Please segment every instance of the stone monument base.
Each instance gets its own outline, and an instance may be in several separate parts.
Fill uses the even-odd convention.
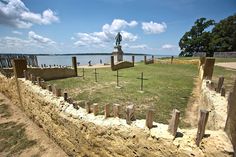
[[[116,46],[115,46],[113,51],[112,54],[114,56],[114,60],[115,62],[119,62],[123,61],[123,54],[124,54],[120,45]]]

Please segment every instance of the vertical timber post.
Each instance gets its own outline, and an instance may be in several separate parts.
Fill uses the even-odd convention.
[[[174,109],[172,113],[172,117],[169,124],[168,129],[168,130],[174,137],[175,138],[176,137],[179,121],[180,115],[180,111],[179,111],[176,109]]]
[[[116,117],[120,118],[120,116],[121,106],[118,104],[114,104],[113,107],[113,111],[114,117]]]
[[[198,128],[196,140],[196,145],[199,146],[201,142],[202,138],[203,139],[205,132],[206,124],[208,119],[209,113],[209,111],[204,110],[200,110],[200,118],[198,124]]]
[[[217,87],[216,92],[220,93],[221,91],[221,89],[223,85],[224,81],[224,77],[223,76],[219,77],[219,78]]]
[[[95,103],[93,105],[93,112],[94,116],[97,116],[99,111],[98,110],[98,105],[99,104]]]
[[[111,117],[110,116],[110,105],[108,104],[106,104],[104,108],[105,108],[105,118]]]
[[[73,57],[72,58],[72,66],[75,72],[75,76],[78,76],[77,69],[77,60],[75,56]]]
[[[205,62],[204,68],[203,71],[203,79],[207,78],[207,79],[211,80],[212,78],[214,67],[215,62],[215,58],[207,58]]]
[[[135,56],[132,56],[132,63],[134,67],[135,61]]]
[[[154,111],[150,109],[150,110],[147,111],[146,118],[146,125],[150,130],[153,126],[153,123]]]

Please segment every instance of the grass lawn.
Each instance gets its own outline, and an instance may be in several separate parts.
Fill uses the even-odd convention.
[[[85,77],[84,81],[81,77],[55,80],[49,81],[50,84],[55,84],[69,93],[69,96],[76,100],[84,100],[100,104],[100,114],[103,114],[103,110],[102,106],[105,104],[114,104],[116,103],[122,105],[122,113],[124,113],[125,107],[126,105],[135,104],[136,118],[145,118],[147,109],[151,108],[155,110],[155,121],[160,122],[167,123],[170,118],[170,112],[176,108],[181,111],[182,116],[184,116],[185,109],[187,105],[188,100],[191,95],[192,90],[194,86],[194,79],[197,75],[197,66],[189,64],[158,64],[144,65],[143,63],[139,63],[133,68],[119,70],[119,83],[122,88],[116,88],[116,73],[109,68],[97,69],[98,75],[98,82],[95,82],[94,69],[85,69]],[[144,93],[139,92],[140,88],[140,82],[139,78],[142,71],[146,80],[144,80]],[[78,70],[79,75],[82,75],[82,69]]]
[[[231,91],[233,88],[234,83],[236,79],[236,70],[226,68],[217,66],[216,65],[214,69],[212,81],[217,85],[219,77],[223,76],[224,78],[224,86],[226,90],[226,92]]]

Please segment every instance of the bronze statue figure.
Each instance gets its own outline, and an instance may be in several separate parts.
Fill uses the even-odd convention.
[[[116,40],[116,46],[120,46],[120,42],[122,41],[122,37],[120,33],[119,31],[115,38]]]

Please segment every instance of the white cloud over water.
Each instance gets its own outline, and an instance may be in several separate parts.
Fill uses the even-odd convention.
[[[28,33],[28,37],[25,39],[20,38],[16,37],[12,37],[8,36],[0,38],[0,52],[5,53],[51,53],[56,51],[57,52],[61,52],[60,45],[58,44],[54,41],[49,38],[39,35],[32,31],[31,31],[29,32]]]
[[[161,48],[164,49],[171,50],[179,48],[175,45],[169,44],[164,44],[164,46],[163,44]]]
[[[45,44],[49,45],[56,44],[56,42],[50,39],[39,35],[32,31],[31,30],[28,34],[29,40],[33,41],[33,42],[41,44]]]
[[[56,13],[49,9],[45,10],[42,14],[38,13],[31,12],[25,5],[21,0],[0,0],[0,24],[13,27],[20,28],[29,28],[34,24],[41,24],[46,25],[50,24],[54,22],[58,22],[60,20],[59,19],[56,15]]]
[[[157,34],[165,32],[167,28],[167,26],[165,22],[160,23],[156,23],[156,22],[151,21],[149,22],[143,22],[142,24],[142,28],[144,32],[144,33],[149,34]]]
[[[74,45],[79,46],[92,46],[105,47],[107,43],[112,42],[114,42],[116,34],[119,32],[121,32],[122,37],[123,41],[127,42],[132,41],[136,41],[138,37],[138,36],[126,31],[123,30],[127,28],[132,28],[138,25],[138,22],[134,21],[127,22],[126,20],[120,19],[114,19],[111,24],[104,24],[102,28],[102,31],[98,32],[88,33],[77,33],[75,37],[78,40],[74,42]]]

